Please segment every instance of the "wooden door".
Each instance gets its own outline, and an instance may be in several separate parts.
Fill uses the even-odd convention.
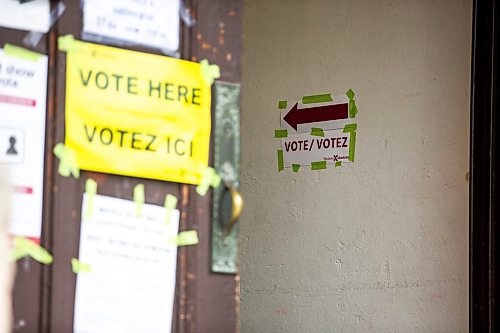
[[[82,20],[80,0],[65,1],[66,11],[37,46],[36,51],[49,55],[47,107],[47,118],[42,245],[54,255],[53,265],[43,266],[28,258],[19,261],[14,296],[15,332],[71,332],[73,325],[73,309],[76,280],[76,275],[72,273],[70,263],[72,257],[77,257],[78,252],[81,209],[85,180],[90,177],[97,181],[100,194],[132,200],[133,187],[140,182],[146,187],[146,203],[162,205],[166,194],[173,194],[179,198],[180,220],[180,230],[197,229],[200,239],[199,245],[178,248],[177,279],[172,332],[236,332],[239,292],[239,276],[210,273],[210,260],[211,200],[210,193],[203,197],[196,194],[194,186],[190,185],[83,171],[79,179],[60,177],[57,172],[58,162],[51,152],[55,144],[64,141],[65,64],[66,54],[57,50],[57,36],[71,34],[81,40]],[[185,5],[196,19],[196,23],[191,27],[182,24],[180,56],[184,59],[195,61],[207,59],[221,67],[221,81],[240,83],[242,0],[216,0],[211,1],[185,1]],[[22,46],[22,40],[27,32],[0,28],[0,45],[7,42]],[[151,50],[140,48],[129,48],[145,52],[156,53]]]

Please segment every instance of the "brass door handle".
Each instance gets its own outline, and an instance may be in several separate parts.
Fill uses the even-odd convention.
[[[221,221],[222,226],[224,229],[226,234],[230,233],[234,225],[238,220],[241,214],[243,207],[243,199],[239,191],[234,188],[231,184],[225,182],[225,188],[222,194],[221,199],[220,211]]]

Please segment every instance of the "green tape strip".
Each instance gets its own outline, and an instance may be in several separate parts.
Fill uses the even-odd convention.
[[[58,171],[59,175],[64,177],[68,177],[72,174],[75,178],[79,178],[80,174],[79,166],[78,165],[75,154],[72,149],[66,146],[62,143],[59,143],[54,146],[53,151],[54,155],[59,159],[59,164]]]
[[[166,215],[165,224],[167,225],[170,223],[172,211],[173,210],[176,208],[178,202],[178,198],[176,196],[169,194],[167,194],[165,198],[164,206],[166,209]]]
[[[343,129],[343,133],[352,132],[356,131],[357,129],[357,124],[353,123],[355,124],[346,124]]]
[[[68,35],[58,37],[58,48],[60,51],[67,52],[71,51],[74,47],[76,42],[73,35],[70,34]]]
[[[311,162],[311,170],[317,170],[326,169],[327,167],[327,161],[319,161],[317,162]]]
[[[24,237],[16,236],[13,241],[13,248],[10,254],[10,260],[15,261],[27,256],[31,257],[37,261],[43,264],[50,264],[53,262],[53,258],[51,254],[45,249],[33,241],[29,239]]]
[[[355,94],[353,90],[351,89],[349,89],[346,93],[346,94],[349,99],[349,111],[348,111],[350,119],[351,118],[355,118],[355,117],[358,112],[354,98]]]
[[[299,164],[292,164],[292,168],[293,172],[298,172],[300,168],[301,165]]]
[[[175,237],[170,238],[168,241],[169,244],[179,246],[184,246],[195,245],[199,243],[199,241],[198,234],[196,230],[190,230],[186,231],[181,232]]]
[[[324,133],[323,129],[319,128],[313,128],[315,127],[311,128],[311,132],[310,135],[324,137]]]
[[[351,118],[355,118],[355,117],[358,112],[355,102],[355,100],[350,100],[349,103],[349,117]]]
[[[324,94],[320,95],[315,95],[303,96],[302,101],[303,104],[307,104],[324,102],[328,102],[333,101],[331,94]]]
[[[345,133],[350,132],[350,134],[349,155],[348,160],[352,162],[354,162],[355,150],[356,140],[356,136],[357,124],[353,123],[355,124],[348,124],[344,126],[343,132]]]
[[[352,162],[354,162],[355,153],[356,137],[356,132],[354,131],[350,133],[350,138],[349,155],[348,160]]]
[[[31,51],[27,49],[7,43],[4,46],[3,51],[5,55],[13,57],[20,59],[32,61],[38,61],[38,59],[43,55],[36,52]]]
[[[278,104],[278,108],[281,109],[286,109],[287,105],[287,101],[279,101]]]
[[[90,264],[84,263],[75,258],[72,258],[71,261],[72,269],[73,273],[77,274],[80,273],[87,273],[92,271],[92,268]]]
[[[133,199],[136,204],[136,214],[139,218],[142,214],[142,209],[145,202],[145,189],[144,184],[138,184],[134,187],[133,192]]]
[[[355,95],[354,91],[351,89],[349,89],[346,93],[346,94],[349,99],[349,100],[353,100]]]
[[[275,132],[274,137],[277,138],[286,138],[288,136],[288,132],[285,128],[284,130],[275,130]]]
[[[278,158],[278,172],[282,172],[280,171],[284,170],[284,163],[283,150],[277,150]]]
[[[338,167],[342,165],[342,162],[340,161],[336,161],[335,163],[335,167]]]
[[[202,177],[200,181],[200,184],[196,187],[196,191],[198,195],[205,196],[210,186],[214,188],[216,188],[220,186],[221,180],[220,176],[219,176],[214,168],[210,167],[205,167],[205,168],[202,172]]]
[[[221,74],[219,66],[215,64],[209,64],[208,60],[204,59],[200,61],[201,67],[201,75],[204,81],[211,85],[212,85],[215,79],[220,78]]]
[[[97,188],[98,186],[96,181],[90,178],[86,180],[85,187],[85,192],[87,195],[87,208],[85,214],[84,219],[87,219],[91,217],[93,212],[93,205],[94,197],[97,193]]]

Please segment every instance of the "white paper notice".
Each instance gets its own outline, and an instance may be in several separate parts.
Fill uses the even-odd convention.
[[[13,192],[11,199],[9,233],[39,239],[41,231],[43,195],[44,147],[45,139],[46,101],[47,75],[47,57],[42,55],[35,61],[24,60],[5,55],[0,48],[0,168],[7,173]]]
[[[83,24],[83,30],[84,34],[95,35],[164,50],[177,51],[179,44],[179,0],[85,0],[83,9],[84,13]]]
[[[168,240],[178,234],[179,210],[172,210],[170,222],[166,223],[167,211],[164,207],[144,204],[141,217],[136,217],[136,204],[132,201],[99,195],[95,195],[92,200],[92,212],[90,217],[82,218],[79,251],[79,261],[92,267],[90,271],[78,273],[77,280],[74,314],[74,333],[108,333],[112,332],[129,333],[145,332],[152,333],[163,333],[171,331],[176,276],[177,246],[168,244]],[[89,198],[85,193],[82,206],[82,217],[88,212]]]
[[[339,161],[343,163],[348,163],[350,139],[350,132],[343,133],[343,129],[324,131],[324,137],[307,134],[298,134],[290,135],[282,139],[282,145],[284,160],[284,166],[289,167],[293,164],[308,165],[312,162],[321,161],[327,161],[328,164],[334,164]]]
[[[0,0],[0,26],[17,29],[47,33],[50,27],[50,5],[49,0],[35,0],[25,3],[15,0]]]

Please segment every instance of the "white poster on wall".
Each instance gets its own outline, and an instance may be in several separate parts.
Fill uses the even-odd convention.
[[[163,50],[176,51],[179,46],[179,0],[84,0],[83,5],[83,33],[86,38],[94,39],[98,36],[134,44],[143,45]]]
[[[133,201],[98,195],[91,198],[85,193],[83,200],[79,255],[80,264],[88,266],[88,271],[79,273],[77,279],[74,314],[74,333],[107,333],[111,332],[130,333],[144,332],[153,333],[171,332],[176,276],[177,246],[170,244],[168,240],[178,235],[179,211],[173,209],[169,215],[164,207],[146,204],[142,206],[142,214],[137,218],[137,206]]]
[[[0,26],[16,29],[46,33],[50,27],[50,4],[49,0],[35,0],[24,3],[18,0],[0,0]]]
[[[0,167],[6,174],[12,188],[9,233],[32,238],[39,242],[42,220],[44,156],[47,80],[47,57],[42,55],[36,60],[26,60],[6,55],[0,48]]]

